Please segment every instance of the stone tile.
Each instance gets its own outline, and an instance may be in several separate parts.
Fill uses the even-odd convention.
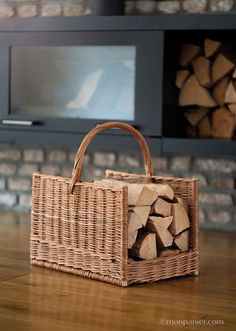
[[[207,0],[183,0],[183,9],[188,12],[191,13],[202,13],[206,11],[207,7]]]
[[[166,14],[173,14],[177,13],[181,10],[181,6],[180,1],[158,1],[157,4],[157,9],[161,12],[165,13]]]
[[[66,1],[63,5],[63,16],[80,16],[85,14],[86,7],[85,6],[83,3],[66,3]]]
[[[1,205],[5,207],[12,207],[16,204],[17,200],[17,195],[15,193],[9,192],[0,192],[0,205]]]
[[[209,184],[210,182],[210,186],[217,188],[226,189],[233,189],[235,186],[235,182],[234,178],[212,178],[211,180],[210,178]]]
[[[114,167],[116,161],[116,157],[115,153],[111,153],[95,152],[93,156],[93,161],[95,166],[99,166],[108,168],[110,167]]]
[[[231,173],[235,172],[236,174],[236,160],[232,160],[216,159],[201,159],[201,158],[196,160],[195,165],[196,170],[206,171],[213,172]]]
[[[231,195],[230,194],[218,193],[206,193],[200,192],[200,203],[205,204],[217,205],[232,206],[233,204],[233,200]]]
[[[22,176],[29,176],[31,177],[34,172],[38,172],[39,168],[38,164],[34,164],[28,163],[30,164],[25,163],[25,164],[20,165],[18,169],[18,174]]]
[[[208,211],[208,220],[213,223],[224,224],[230,223],[231,221],[231,213],[230,213],[226,211]]]
[[[0,149],[0,160],[1,160],[18,161],[21,157],[21,152],[20,148],[16,148],[12,147],[9,148]]]
[[[16,164],[14,163],[0,162],[0,175],[5,176],[7,176],[14,175],[16,171]]]
[[[38,15],[38,9],[37,4],[31,3],[22,3],[24,4],[19,4],[16,9],[16,13],[18,17],[25,18],[34,17]]]
[[[135,155],[120,154],[118,159],[119,159],[118,161],[121,167],[124,167],[135,168],[143,166],[141,164],[140,157]]]
[[[62,8],[61,3],[57,2],[53,1],[55,2],[46,2],[41,4],[40,9],[40,15],[43,17],[52,17],[61,16],[62,12]]]
[[[155,172],[154,171],[155,176],[157,174],[158,176],[158,171],[163,171],[167,170],[168,165],[168,161],[167,157],[153,157],[153,165]]]
[[[191,163],[191,158],[189,157],[175,157],[171,158],[171,164],[170,166],[172,170],[176,171],[181,170],[181,171],[184,170],[188,171],[190,169]]]
[[[15,12],[14,9],[14,5],[9,3],[10,4],[6,3],[0,3],[0,18],[9,18],[13,16],[14,16]]]
[[[30,191],[31,189],[31,181],[30,179],[16,178],[9,178],[8,181],[8,187],[10,190],[19,191]]]
[[[23,151],[24,159],[24,160],[28,162],[43,162],[44,160],[44,153],[43,149],[33,148],[28,148]]]
[[[232,10],[234,5],[234,0],[210,0],[210,10],[213,12],[227,12]]]
[[[142,1],[138,0],[136,3],[136,10],[140,12],[140,13],[147,14],[153,14],[155,12],[156,8],[156,1],[152,1],[148,0]]]
[[[47,154],[48,160],[51,162],[64,162],[67,158],[67,154],[64,150],[58,149],[52,149],[54,150],[49,150]]]
[[[54,176],[61,175],[60,167],[57,165],[50,165],[52,164],[48,165],[46,164],[41,167],[41,171],[44,175],[45,174]]]
[[[32,198],[31,194],[25,194],[21,193],[19,197],[19,206],[25,208],[23,209],[30,210],[31,208],[32,202]]]

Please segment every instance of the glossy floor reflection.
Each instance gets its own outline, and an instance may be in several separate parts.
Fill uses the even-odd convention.
[[[0,330],[12,331],[33,330],[48,331],[81,330],[86,331],[115,330],[148,330],[181,330],[179,323],[193,320],[200,321],[222,320],[224,325],[213,326],[199,325],[184,326],[186,330],[208,330],[212,329],[235,330],[236,322],[236,290],[236,247],[235,234],[210,231],[201,231],[201,272],[199,277],[187,277],[157,282],[153,284],[140,285],[123,288],[104,283],[29,265],[29,215],[0,212]],[[177,325],[166,325],[168,322]]]

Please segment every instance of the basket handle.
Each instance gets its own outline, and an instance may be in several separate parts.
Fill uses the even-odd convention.
[[[72,173],[72,177],[69,190],[71,194],[74,186],[77,181],[81,182],[82,168],[82,164],[84,155],[89,144],[95,135],[104,130],[110,128],[117,128],[122,129],[130,133],[137,141],[140,147],[143,156],[144,162],[145,171],[147,179],[151,181],[151,177],[153,174],[153,166],[151,157],[149,149],[147,143],[141,133],[140,133],[134,128],[130,125],[126,123],[120,122],[108,122],[103,124],[98,125],[89,131],[83,140],[76,155],[73,169]]]

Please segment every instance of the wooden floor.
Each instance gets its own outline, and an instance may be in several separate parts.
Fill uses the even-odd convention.
[[[29,331],[33,330],[46,331],[79,330],[84,331],[107,330],[114,331],[145,330],[182,330],[181,326],[186,325],[184,330],[236,330],[236,234],[210,231],[201,231],[201,271],[199,277],[187,277],[157,282],[153,284],[140,285],[123,288],[100,282],[37,267],[30,267],[29,260],[29,215],[0,212],[0,331]]]

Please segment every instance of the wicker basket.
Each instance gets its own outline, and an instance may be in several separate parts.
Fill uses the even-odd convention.
[[[91,130],[83,140],[76,156],[71,179],[55,176],[51,176],[38,173],[33,173],[32,196],[31,229],[31,263],[37,265],[53,269],[104,281],[122,286],[126,286],[133,283],[151,282],[162,279],[190,274],[198,274],[199,264],[198,235],[198,179],[169,178],[152,176],[152,162],[148,147],[142,135],[132,127],[127,124],[118,122],[110,122],[98,126]],[[147,180],[152,182],[169,184],[177,195],[185,199],[188,203],[191,226],[190,243],[189,251],[172,257],[149,260],[135,261],[128,258],[127,234],[128,220],[128,196],[127,187],[115,186],[105,186],[88,182],[80,182],[83,157],[90,142],[95,135],[106,128],[118,128],[126,130],[138,141],[143,155]],[[138,176],[133,174],[106,171],[106,176],[110,178]]]

